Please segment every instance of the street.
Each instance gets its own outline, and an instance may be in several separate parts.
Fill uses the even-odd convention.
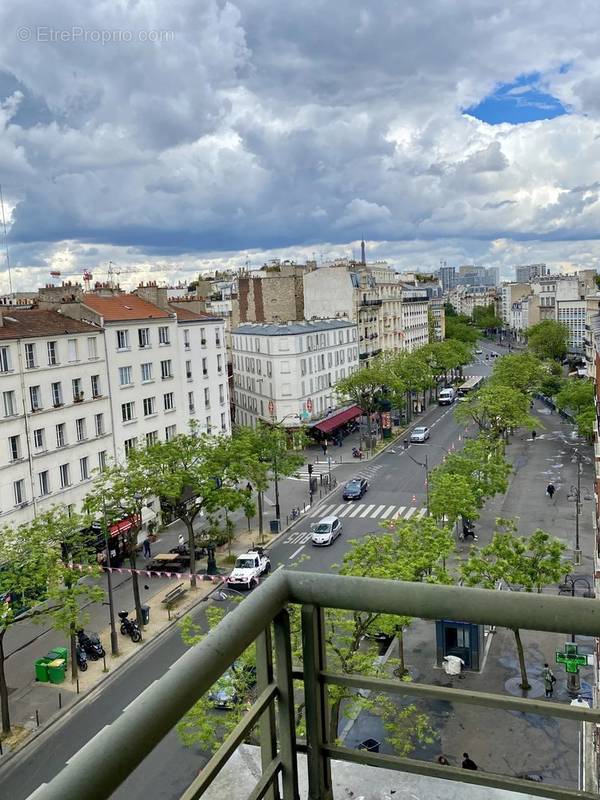
[[[350,546],[350,540],[375,532],[385,520],[417,518],[424,514],[426,502],[425,455],[430,469],[436,466],[448,451],[461,448],[465,433],[454,420],[453,407],[433,407],[413,424],[426,424],[431,430],[431,439],[423,444],[412,444],[406,451],[400,441],[369,462],[342,463],[335,468],[338,488],[317,508],[309,510],[272,547],[270,552],[273,568],[298,566],[302,570],[326,572],[340,562]],[[177,627],[173,627],[143,648],[137,656],[112,675],[90,698],[69,711],[33,743],[14,757],[0,772],[4,796],[23,800],[41,784],[50,780],[74,754],[101,730],[108,726],[148,686],[159,678],[185,651]],[[561,505],[562,486],[567,480],[552,474],[558,488],[556,508],[550,510],[541,490],[536,496],[540,482],[548,480],[535,465],[535,474],[527,472],[530,443],[520,434],[515,465],[517,475],[507,496],[493,499],[484,510],[477,527],[483,543],[490,538],[494,517],[520,515],[524,533],[540,526],[556,535],[565,536],[564,519],[572,519],[572,504]],[[173,731],[128,779],[113,797],[131,800],[153,797],[177,798],[207,760],[207,754],[183,747]],[[334,514],[342,520],[343,533],[331,546],[317,548],[310,544],[310,524],[328,514]],[[548,447],[548,472],[562,472],[564,457],[558,458],[559,450],[568,448],[553,431],[548,419],[547,432],[542,431],[535,446]],[[365,476],[371,485],[359,502],[342,502],[343,483],[353,476]],[[465,375],[488,375],[492,363],[479,356],[475,364],[465,370]],[[200,619],[206,606],[199,606],[193,613],[194,619]],[[587,523],[584,550],[589,549],[591,538]],[[560,421],[555,417],[551,424],[560,426]]]

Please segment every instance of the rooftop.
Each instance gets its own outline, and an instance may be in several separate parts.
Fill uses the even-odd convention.
[[[355,323],[339,319],[331,319],[327,320],[319,320],[303,321],[283,323],[244,323],[237,328],[232,332],[236,334],[262,336],[282,336],[289,335],[308,334],[343,328],[355,327]]]
[[[200,312],[196,312],[189,309],[184,306],[177,303],[169,303],[168,306],[171,311],[176,313],[178,321],[220,321],[220,318],[215,316]]]
[[[108,322],[132,320],[139,320],[159,318],[170,318],[171,314],[144,300],[133,294],[123,294],[107,297],[103,297],[87,293],[83,299],[83,305],[100,315]]]
[[[4,340],[18,338],[25,338],[45,336],[68,335],[83,333],[98,332],[98,329],[91,325],[65,316],[54,310],[43,310],[37,309],[19,310],[12,307],[1,310],[0,339]]]

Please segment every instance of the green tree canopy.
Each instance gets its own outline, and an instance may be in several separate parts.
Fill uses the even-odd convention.
[[[490,380],[495,385],[502,385],[507,386],[529,395],[539,390],[542,383],[548,372],[540,360],[527,351],[519,354],[512,354],[496,359]]]
[[[431,514],[437,519],[446,519],[450,524],[455,524],[460,517],[472,520],[479,518],[479,502],[475,482],[472,477],[459,474],[455,474],[445,471],[443,465],[431,471],[429,475],[429,506]]]
[[[476,328],[471,325],[469,319],[465,317],[455,317],[451,316],[446,318],[445,323],[445,338],[457,340],[469,344],[475,344],[479,337],[479,333]]]
[[[511,468],[505,457],[503,444],[499,441],[491,440],[481,436],[466,441],[463,450],[450,453],[444,461],[430,473],[430,484],[437,485],[437,475],[441,472],[451,476],[461,476],[469,481],[472,493],[476,500],[478,507],[482,507],[486,499],[506,492]],[[439,503],[443,503],[443,498],[439,497]]]
[[[565,324],[552,320],[545,320],[529,328],[525,333],[529,347],[534,355],[541,359],[551,359],[556,360],[564,358],[568,348],[569,338],[569,329]]]
[[[481,330],[488,330],[502,327],[503,323],[496,313],[496,307],[494,303],[491,303],[486,306],[476,306],[473,310],[473,319],[475,326]]]
[[[596,415],[595,398],[595,388],[593,382],[583,379],[571,378],[563,382],[561,389],[556,395],[555,400],[559,409],[569,411],[574,415],[578,430],[581,435],[591,440],[593,436],[593,428]]]
[[[538,424],[537,420],[529,414],[530,400],[528,396],[517,389],[507,386],[497,387],[492,383],[488,383],[477,392],[461,403],[455,411],[456,419],[460,422],[466,423],[474,421],[481,431],[495,438],[508,437],[509,432],[521,427],[535,428]]]

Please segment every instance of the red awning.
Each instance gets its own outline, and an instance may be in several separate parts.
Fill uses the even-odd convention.
[[[109,528],[109,533],[111,537],[117,535],[121,533],[125,533],[130,530],[133,526],[138,524],[139,520],[137,515],[122,520],[113,524]]]
[[[323,433],[328,433],[337,428],[361,415],[363,411],[357,406],[353,406],[350,408],[332,415],[314,425],[313,428],[317,429]]]

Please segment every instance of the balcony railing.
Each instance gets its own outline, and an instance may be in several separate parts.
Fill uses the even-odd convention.
[[[360,301],[360,307],[377,307],[381,306],[383,302],[382,299],[364,299]]]
[[[54,779],[31,796],[48,800],[102,800],[109,797],[185,714],[252,642],[256,642],[257,699],[180,800],[195,800],[202,795],[252,728],[259,726],[263,773],[248,797],[279,796],[275,787],[280,779],[283,800],[298,800],[298,751],[306,752],[309,796],[315,800],[332,800],[331,760],[378,767],[549,798],[591,800],[596,794],[479,771],[471,771],[414,759],[354,749],[328,741],[328,685],[374,689],[396,695],[406,695],[599,724],[600,713],[592,709],[539,700],[335,672],[327,668],[323,609],[330,608],[417,617],[431,620],[454,619],[480,624],[494,624],[510,629],[526,629],[600,636],[600,620],[595,603],[567,597],[476,589],[279,570],[134,701],[121,716],[84,746]],[[289,611],[287,605],[299,604],[302,630],[303,671],[293,669]],[[306,741],[296,739],[293,680],[303,680],[302,691],[305,704]]]

